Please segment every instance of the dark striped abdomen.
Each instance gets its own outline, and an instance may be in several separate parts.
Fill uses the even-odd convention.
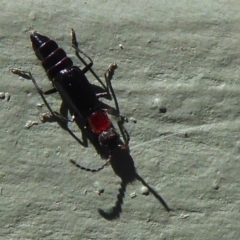
[[[58,47],[57,43],[55,41],[51,40],[47,37],[35,32],[34,33],[30,35],[31,43],[32,41],[32,46],[38,59],[42,61],[42,65],[47,73],[48,77],[52,81],[60,71],[72,66],[73,64],[72,60],[68,57],[67,56],[64,50]]]

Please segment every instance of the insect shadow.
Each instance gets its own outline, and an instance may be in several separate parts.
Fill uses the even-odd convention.
[[[107,220],[113,220],[119,218],[122,211],[123,199],[124,199],[127,185],[137,180],[141,182],[149,191],[163,206],[168,213],[171,209],[170,208],[161,196],[151,187],[146,183],[142,177],[138,174],[134,165],[134,161],[129,152],[125,151],[121,151],[120,149],[115,149],[117,150],[113,152],[113,157],[111,162],[111,166],[116,175],[120,177],[121,178],[121,182],[120,187],[118,191],[117,200],[112,208],[106,211],[101,209],[98,209],[99,214],[104,218]]]

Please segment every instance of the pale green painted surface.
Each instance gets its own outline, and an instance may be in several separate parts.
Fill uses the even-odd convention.
[[[1,85],[0,92],[9,92],[11,101],[0,100],[0,124],[1,128],[0,159],[0,239],[217,239],[240,239],[239,191],[240,187],[239,175],[240,171],[239,155],[240,151],[239,131],[240,55],[240,28],[239,19],[240,5],[238,1],[140,1],[51,1],[11,1],[1,1],[0,42]],[[125,124],[131,135],[130,148],[132,157],[139,175],[159,194],[173,210],[169,214],[152,194],[145,196],[141,195],[142,184],[137,181],[127,187],[120,217],[116,220],[108,221],[100,216],[97,209],[107,210],[113,207],[116,201],[121,182],[110,167],[97,174],[82,172],[70,164],[68,160],[72,158],[87,165],[98,166],[103,163],[93,147],[83,148],[56,123],[40,124],[29,129],[23,127],[28,120],[38,121],[38,114],[47,111],[45,105],[41,108],[35,106],[43,101],[34,88],[32,83],[9,73],[8,67],[20,67],[25,70],[31,70],[44,90],[50,87],[44,73],[31,48],[28,29],[36,30],[55,39],[78,64],[71,48],[70,31],[72,27],[76,30],[81,48],[94,59],[94,70],[101,76],[112,61],[118,64],[113,81],[114,86],[122,113],[137,119],[137,123]],[[60,107],[61,101],[56,94],[47,98],[52,107],[57,111]],[[81,138],[81,133],[74,123],[70,128]],[[159,113],[159,107],[167,107],[167,113]],[[99,196],[96,191],[103,188],[105,192]],[[130,194],[135,192],[137,196],[131,199]],[[88,74],[90,80],[94,82],[94,78]],[[161,136],[165,132],[170,134]]]

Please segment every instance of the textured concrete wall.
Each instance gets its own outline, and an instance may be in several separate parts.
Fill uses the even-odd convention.
[[[0,201],[0,239],[218,239],[240,239],[239,193],[240,185],[239,175],[240,171],[239,155],[240,151],[239,131],[240,55],[240,1],[189,1],[20,1],[8,0],[0,2],[0,51],[1,79],[0,92],[10,93],[10,100],[0,98],[0,124],[1,128],[0,147]],[[41,124],[38,118],[39,113],[47,112],[46,106],[38,107],[43,101],[30,81],[18,77],[7,71],[12,66],[32,72],[41,87],[47,90],[51,87],[42,68],[32,51],[28,30],[36,30],[54,39],[73,59],[76,65],[82,65],[77,60],[71,47],[70,28],[75,28],[82,49],[94,59],[94,71],[102,78],[109,64],[115,61],[118,66],[112,81],[122,113],[137,120],[135,124],[131,122],[125,124],[130,134],[130,153],[138,173],[146,183],[156,191],[155,197],[151,192],[148,196],[142,194],[142,182],[136,181],[125,188],[110,166],[99,173],[95,174],[84,172],[76,168],[69,161],[70,157],[80,163],[94,167],[100,166],[103,162],[90,142],[86,149],[75,140],[55,122]],[[108,221],[97,210],[111,211],[115,205],[121,184],[122,212],[118,212],[117,219]],[[59,111],[62,99],[56,94],[46,97],[53,110]],[[82,134],[75,123],[69,124],[69,128],[80,138]],[[24,127],[28,120],[38,121],[40,125],[35,125],[28,129]],[[172,210],[168,213],[157,197],[161,197]],[[96,78],[88,74],[89,79],[92,83],[97,84]],[[112,102],[103,100],[106,104],[114,106]],[[99,196],[97,190],[105,189]]]

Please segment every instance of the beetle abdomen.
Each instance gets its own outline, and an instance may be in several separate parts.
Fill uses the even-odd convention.
[[[58,47],[57,43],[55,41],[51,40],[47,37],[35,32],[34,33],[30,35],[31,43],[32,41],[32,46],[38,59],[42,61],[42,65],[47,73],[48,77],[52,81],[60,71],[72,66],[73,64],[72,60],[68,57],[63,49]]]

